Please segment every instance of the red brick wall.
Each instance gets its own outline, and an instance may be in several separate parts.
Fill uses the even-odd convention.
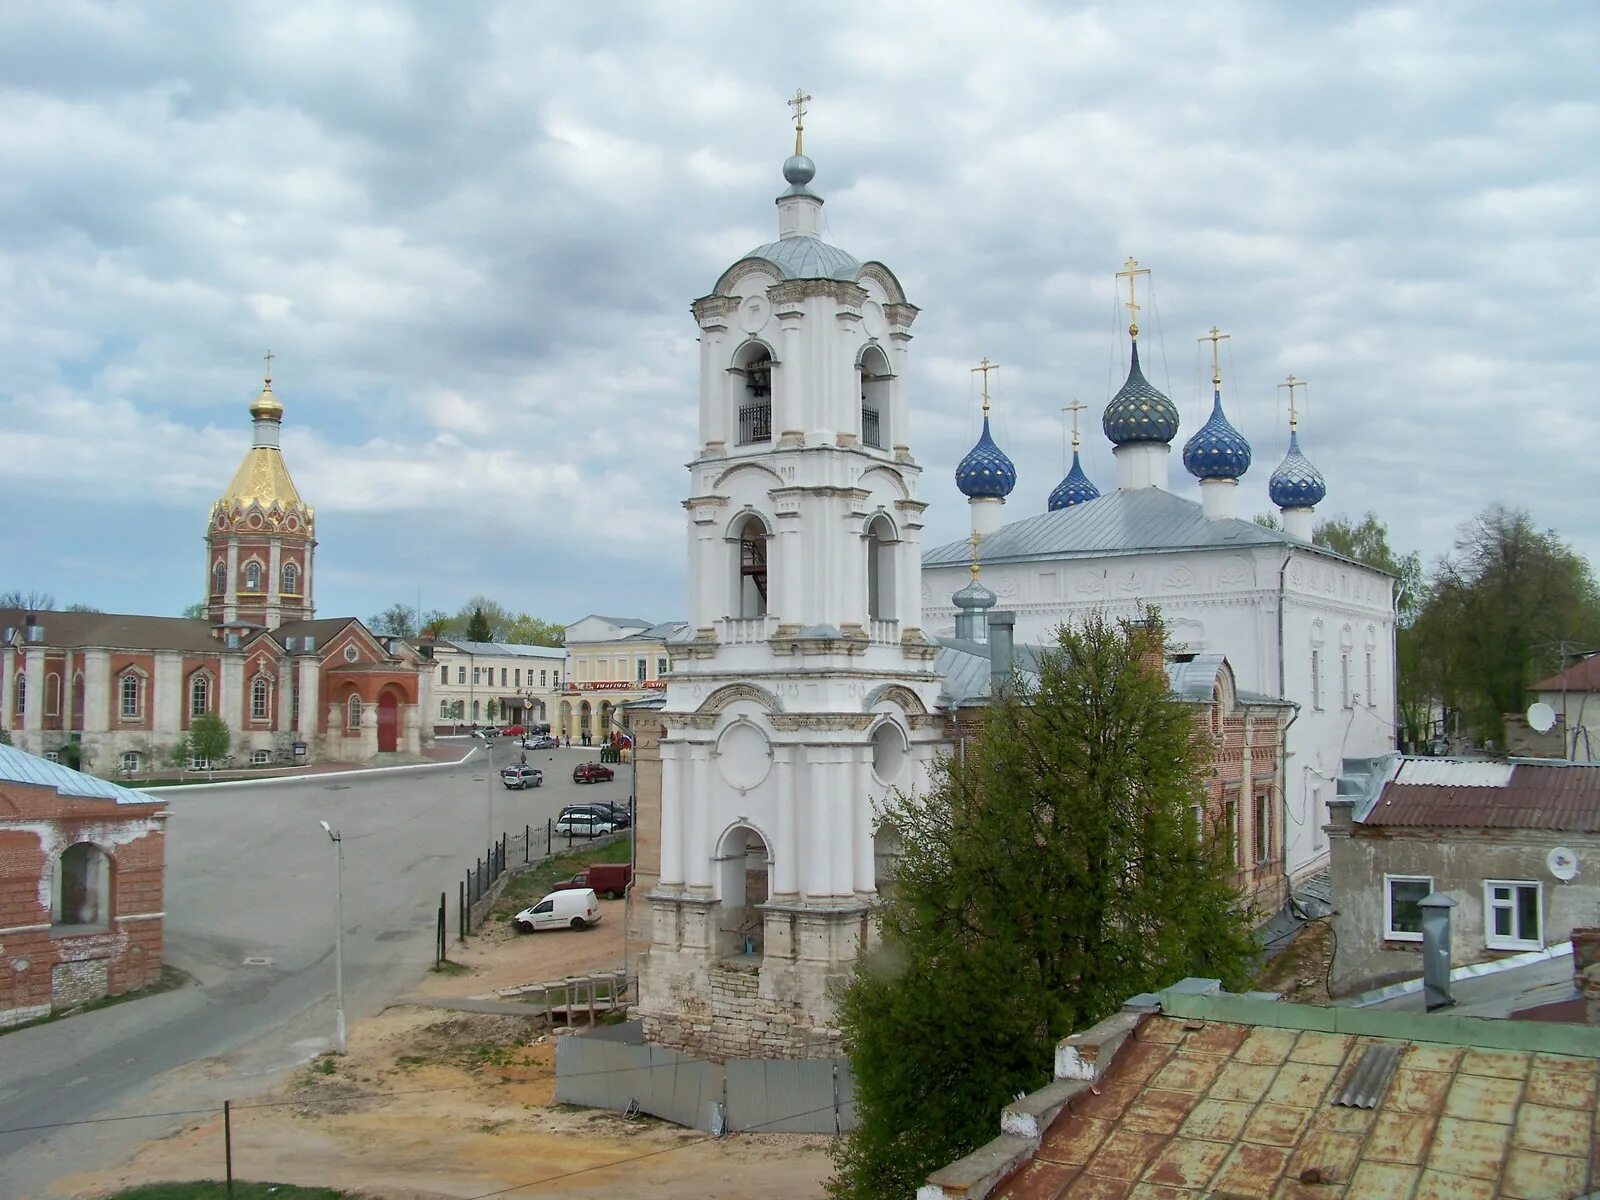
[[[153,711],[155,702],[155,655],[150,652],[116,652],[110,654],[108,708],[104,715],[105,729],[148,731],[152,728]],[[126,720],[121,718],[121,674],[130,666],[139,668],[143,673],[142,708],[137,718]]]

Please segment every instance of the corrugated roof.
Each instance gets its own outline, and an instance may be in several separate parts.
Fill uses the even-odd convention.
[[[1471,760],[1420,758],[1408,758],[1402,762],[1394,779],[1395,783],[1456,787],[1504,787],[1511,782],[1514,767],[1509,763],[1486,760]]]
[[[1367,1109],[1375,1109],[1383,1098],[1399,1061],[1404,1046],[1398,1042],[1367,1046],[1343,1087],[1337,1090],[1329,1102],[1334,1105]]]
[[[1567,690],[1583,692],[1600,691],[1600,653],[1593,653],[1559,673],[1532,685],[1530,690],[1538,692]]]
[[[1207,519],[1201,505],[1157,487],[1114,491],[1093,500],[1009,523],[983,539],[978,553],[982,564],[1084,557],[1100,557],[1209,548],[1233,548],[1292,545],[1345,562],[1355,561],[1325,548],[1312,546],[1279,530],[1271,530],[1245,519]],[[923,556],[924,567],[970,564],[972,547],[964,540],[929,549]]]
[[[12,746],[0,745],[0,780],[52,788],[61,795],[110,800],[119,804],[156,804],[162,802],[154,796],[115,784],[22,751]]]
[[[679,621],[669,621],[652,625],[635,633],[627,635],[623,640],[658,641],[669,641],[676,637],[687,629],[687,622]]]
[[[1569,832],[1600,832],[1600,764],[1510,765],[1504,783],[1402,782],[1407,769],[1420,761],[1407,759],[1395,780],[1388,784],[1361,824],[1382,827],[1428,827],[1534,829]],[[1451,763],[1443,766],[1477,768],[1481,764]],[[1461,778],[1472,778],[1471,771],[1461,771]]]

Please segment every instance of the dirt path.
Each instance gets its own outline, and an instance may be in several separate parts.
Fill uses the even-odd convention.
[[[522,1018],[478,1015],[399,1005],[353,1028],[348,1056],[319,1058],[264,1094],[238,1104],[232,1116],[235,1177],[334,1187],[388,1200],[431,1200],[505,1194],[517,1197],[657,1197],[667,1200],[758,1195],[771,1200],[819,1197],[830,1170],[825,1136],[744,1135],[718,1140],[647,1118],[636,1120],[554,1104],[554,1036],[537,1032]],[[608,968],[620,961],[621,901],[606,903],[603,923],[589,932],[559,931],[529,936],[494,928],[451,953],[469,970],[461,975],[428,975],[417,989],[417,997],[486,996],[501,988]],[[54,1194],[88,1198],[132,1184],[174,1179],[220,1178],[223,1170],[223,1124],[218,1116],[142,1145],[131,1161],[115,1171],[63,1179]]]

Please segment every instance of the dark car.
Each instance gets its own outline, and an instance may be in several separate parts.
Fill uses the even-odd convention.
[[[538,787],[542,785],[542,771],[535,768],[517,764],[513,764],[502,769],[500,775],[503,785],[508,789],[521,790],[531,787]]]
[[[529,750],[545,750],[559,748],[559,743],[557,739],[548,735],[541,735],[527,738],[521,742],[521,748]]]
[[[589,806],[605,810],[609,815],[614,826],[619,829],[630,827],[632,822],[630,807],[627,803],[613,802],[599,802]]]
[[[614,771],[609,767],[597,762],[586,762],[574,767],[572,778],[575,783],[592,783],[604,781],[610,781],[614,779]]]

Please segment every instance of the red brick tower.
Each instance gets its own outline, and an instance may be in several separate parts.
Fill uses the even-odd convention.
[[[279,443],[283,407],[272,393],[269,352],[264,387],[249,409],[253,420],[253,443],[221,499],[213,505],[206,534],[208,618],[216,625],[276,627],[286,621],[310,620],[313,616],[314,510],[302,502],[284,463]]]

